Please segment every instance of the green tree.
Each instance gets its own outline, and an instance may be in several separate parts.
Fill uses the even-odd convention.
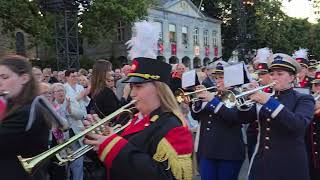
[[[147,14],[147,9],[154,0],[128,0],[124,1],[114,0],[94,0],[89,8],[78,14],[78,21],[81,28],[79,29],[81,37],[87,38],[92,42],[101,38],[102,37],[109,37],[113,35],[119,21],[126,23],[131,23],[143,17]],[[51,13],[41,11],[37,0],[0,0],[0,16],[2,29],[2,33],[11,33],[16,29],[20,29],[32,36],[35,43],[44,42],[50,45],[54,45],[54,15]]]

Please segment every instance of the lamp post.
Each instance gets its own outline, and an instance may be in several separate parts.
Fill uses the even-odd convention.
[[[254,0],[238,0],[238,12],[239,16],[238,23],[238,43],[237,47],[238,55],[240,61],[247,61],[246,57],[247,51],[247,42],[248,38],[247,31],[247,18],[246,7],[255,5],[254,4]]]

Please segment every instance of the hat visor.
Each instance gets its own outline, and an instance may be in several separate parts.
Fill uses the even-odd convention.
[[[270,72],[267,70],[258,70],[256,71],[258,75],[262,75],[267,74]]]
[[[222,70],[215,70],[211,73],[214,74],[224,74],[224,71]]]
[[[136,84],[142,83],[151,82],[152,80],[139,77],[133,76],[129,77],[128,77],[123,81],[121,82],[124,83],[138,83]]]

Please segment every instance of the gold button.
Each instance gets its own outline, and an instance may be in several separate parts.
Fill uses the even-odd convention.
[[[315,124],[317,123],[313,122],[314,125],[317,125]]]
[[[269,122],[272,120],[269,118],[266,119],[268,123]]]
[[[317,145],[317,142],[315,142],[312,144]]]
[[[313,135],[316,135],[318,133],[313,132]]]
[[[210,128],[206,128],[207,131],[210,131]]]
[[[316,154],[318,154],[317,150],[315,153]]]
[[[270,131],[270,128],[266,128],[267,131]]]
[[[278,99],[278,97],[273,97],[276,99]]]
[[[269,137],[265,137],[266,140],[270,140],[270,138]]]
[[[270,146],[265,146],[265,150],[266,148],[268,151],[269,147]]]
[[[208,124],[211,124],[211,121],[208,121]]]
[[[211,113],[209,116],[210,117],[212,117]]]

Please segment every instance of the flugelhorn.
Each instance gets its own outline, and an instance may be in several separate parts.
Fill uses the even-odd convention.
[[[194,102],[200,100],[200,99],[195,96],[197,92],[198,93],[203,91],[212,90],[210,89],[214,89],[218,88],[215,86],[211,86],[213,87],[205,88],[201,89],[190,92],[186,92],[182,89],[180,88],[174,93],[177,101],[179,103],[185,102],[183,103]]]
[[[259,91],[264,90],[262,89],[273,87],[276,83],[274,82],[267,85],[261,86],[254,89],[242,92],[239,92],[239,94],[236,94],[236,93],[229,90],[225,91],[222,95],[221,99],[225,106],[229,108],[232,108],[236,106],[239,108],[241,108],[241,106],[251,106],[256,102],[252,102],[254,101],[248,99],[248,96]],[[270,96],[274,95],[274,91],[273,90],[271,94],[270,92]]]
[[[69,140],[62,144],[60,144],[40,154],[30,158],[23,158],[19,155],[17,156],[19,160],[26,172],[31,173],[33,172],[34,167],[36,167],[42,162],[50,158],[73,143],[84,137],[84,136],[98,128],[104,124],[108,122],[120,114],[133,104],[137,102],[137,100],[132,100],[131,102],[123,106],[116,111],[107,116],[78,134],[70,138]]]

